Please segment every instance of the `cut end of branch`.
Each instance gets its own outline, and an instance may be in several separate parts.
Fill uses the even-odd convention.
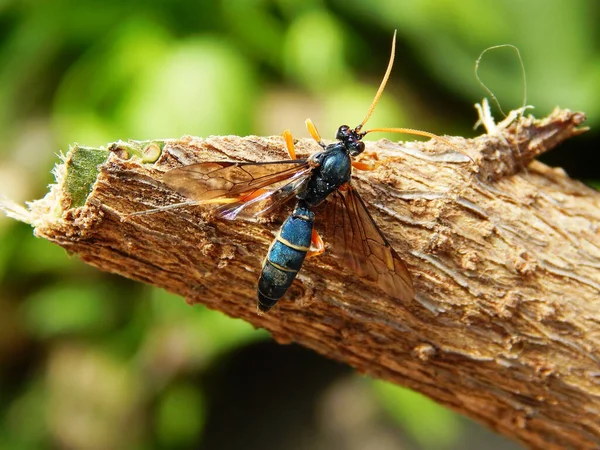
[[[551,150],[564,141],[587,131],[587,127],[579,128],[586,118],[584,113],[557,108],[548,116],[542,119],[536,119],[532,116],[523,116],[524,108],[509,113],[504,121],[496,125],[491,115],[488,104],[485,100],[481,104],[477,104],[476,108],[480,116],[478,123],[484,125],[488,133],[477,138],[480,145],[476,151],[480,158],[480,177],[485,180],[492,181],[514,174],[526,167],[534,159],[540,155]]]

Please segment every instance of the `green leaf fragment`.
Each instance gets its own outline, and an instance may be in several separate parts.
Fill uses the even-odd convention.
[[[165,141],[119,141],[109,145],[108,149],[84,147],[76,145],[70,149],[66,162],[67,166],[65,188],[70,201],[68,208],[76,208],[84,205],[98,176],[98,166],[107,160],[109,153],[114,153],[119,157],[123,159],[137,158],[143,163],[153,163],[159,158],[165,145]]]
[[[99,165],[105,162],[108,157],[109,152],[104,149],[91,148],[76,146],[70,149],[66,163],[66,173],[65,186],[66,192],[70,200],[69,208],[76,208],[84,205],[88,197],[97,178]]]

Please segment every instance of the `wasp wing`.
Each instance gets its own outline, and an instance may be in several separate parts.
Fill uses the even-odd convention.
[[[241,195],[250,194],[260,189],[293,177],[296,173],[308,167],[306,160],[290,160],[260,163],[238,162],[225,161],[221,162],[207,162],[189,165],[173,169],[164,174],[162,180],[169,187],[189,199],[199,201],[205,201],[217,198],[237,198]]]
[[[304,189],[309,179],[313,168],[307,167],[294,174],[291,178],[287,179],[285,184],[278,183],[280,186],[274,189],[267,189],[263,188],[259,189],[254,192],[244,195],[236,201],[222,205],[217,210],[217,216],[230,220],[235,220],[238,216],[247,219],[263,216],[272,211],[276,210],[281,206],[293,198]]]
[[[349,189],[342,191],[337,191],[326,207],[326,237],[331,245],[331,251],[342,258],[347,265],[359,276],[374,282],[385,292],[391,296],[402,301],[409,301],[413,299],[415,294],[410,274],[404,263],[389,243],[377,226],[357,191],[349,185]]]
[[[265,214],[291,199],[301,190],[312,171],[306,160],[287,160],[281,161],[258,163],[224,161],[220,162],[207,162],[185,166],[168,171],[162,176],[163,183],[183,196],[199,204],[219,204],[217,215],[229,219],[234,219],[243,212],[245,217],[254,217]]]

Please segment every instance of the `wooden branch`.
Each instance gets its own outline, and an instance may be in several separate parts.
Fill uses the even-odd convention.
[[[417,294],[413,302],[397,305],[377,288],[349,273],[330,253],[308,260],[287,297],[267,316],[256,313],[256,282],[265,253],[284,212],[265,223],[214,221],[205,208],[187,208],[123,219],[126,214],[184,200],[160,183],[162,172],[173,167],[208,160],[276,160],[286,158],[282,138],[236,137],[185,138],[167,141],[115,143],[106,151],[75,146],[57,171],[58,182],[45,199],[32,203],[28,210],[12,208],[12,215],[35,225],[35,235],[48,239],[100,269],[159,286],[185,297],[191,304],[200,303],[269,330],[279,343],[296,342],[377,378],[408,386],[530,447],[544,449],[599,448],[600,439],[600,194],[556,170],[532,159],[578,133],[583,114],[558,109],[544,120],[523,119],[475,139],[448,138],[474,161],[438,142],[398,144],[384,140],[367,144],[367,157],[384,161],[377,171],[356,173],[353,181],[385,235],[404,260],[412,273]],[[315,142],[301,139],[297,145],[300,156],[316,151]]]

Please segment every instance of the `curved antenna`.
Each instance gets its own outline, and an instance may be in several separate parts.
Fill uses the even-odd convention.
[[[475,165],[475,161],[471,157],[460,150],[460,148],[450,142],[446,139],[432,133],[420,130],[408,128],[374,128],[361,133],[363,135],[373,132],[389,132],[406,134],[415,135],[432,138],[437,140],[447,145],[465,156]]]
[[[391,53],[390,58],[386,72],[377,92],[365,118],[363,120],[355,129],[357,132],[361,130],[372,114],[385,88],[393,66],[395,54],[396,38],[397,30],[395,30],[393,37]]]

